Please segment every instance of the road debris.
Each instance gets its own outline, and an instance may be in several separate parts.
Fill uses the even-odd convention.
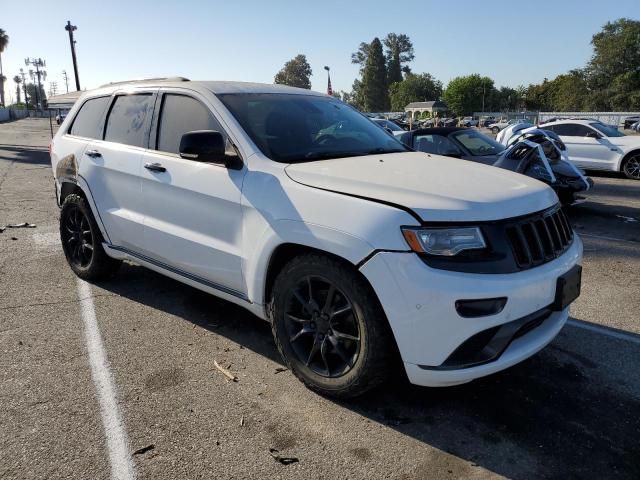
[[[152,450],[156,447],[155,446],[154,444],[150,444],[150,445],[143,447],[135,451],[134,451],[132,455],[142,455],[147,452]]]
[[[244,426],[245,422],[244,417],[244,415],[242,415],[240,421],[240,426]]]
[[[6,226],[0,226],[0,233],[4,232],[6,229],[11,228],[36,228],[36,224],[32,224],[27,222],[23,222],[23,223],[4,225]]]
[[[231,381],[236,382],[238,381],[237,377],[224,367],[220,366],[216,360],[214,360],[214,366],[226,377]]]
[[[288,369],[289,368],[281,367],[277,367],[275,370],[275,374],[276,374],[287,371]]]
[[[282,456],[279,454],[279,450],[270,447],[269,452],[270,454],[275,460],[284,465],[288,465],[299,462],[299,459],[296,457],[286,457]]]

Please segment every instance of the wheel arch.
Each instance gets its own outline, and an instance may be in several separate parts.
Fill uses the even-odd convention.
[[[90,208],[96,222],[101,232],[103,237],[107,242],[111,243],[107,232],[104,226],[98,210],[87,184],[82,177],[78,176],[77,180],[66,179],[64,178],[59,180],[60,184],[59,199],[58,197],[59,206],[62,206],[66,197],[71,194],[75,194],[80,196],[86,200]]]
[[[620,161],[618,167],[618,171],[622,173],[626,161],[631,157],[635,155],[640,155],[640,148],[635,148],[624,155]]]

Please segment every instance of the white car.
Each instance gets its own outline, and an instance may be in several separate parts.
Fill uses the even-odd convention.
[[[465,117],[460,120],[459,125],[463,127],[477,127],[479,122],[477,121],[479,120],[474,120],[473,117]]]
[[[612,127],[595,120],[575,120],[562,120],[544,124],[542,128],[553,131],[560,136],[567,148],[567,152],[571,161],[582,169],[604,170],[624,173],[628,178],[640,180],[640,136],[627,135]]]
[[[502,120],[492,124],[488,127],[492,133],[497,134],[502,130],[509,126],[516,125],[522,123],[529,123],[528,119],[511,119],[513,120],[506,121]]]
[[[324,394],[342,397],[358,395],[383,381],[401,365],[413,384],[432,386],[458,385],[514,365],[539,351],[557,335],[568,318],[569,304],[580,294],[582,244],[559,207],[555,192],[539,181],[501,169],[412,151],[351,107],[328,95],[284,86],[226,82],[154,81],[110,85],[82,95],[51,143],[51,159],[59,204],[61,241],[69,266],[80,278],[91,281],[114,274],[122,260],[131,261],[239,305],[271,323],[276,345],[290,370],[309,387]]]

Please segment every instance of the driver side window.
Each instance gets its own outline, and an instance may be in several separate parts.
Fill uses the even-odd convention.
[[[174,94],[164,94],[161,107],[159,123],[157,132],[156,149],[159,151],[177,154],[182,136],[187,132],[199,130],[213,130],[222,133],[228,145],[228,138],[221,125],[206,106],[195,99],[186,95]]]
[[[450,140],[446,137],[441,135],[433,135],[430,134],[426,135],[417,135],[414,139],[414,148],[417,150],[422,152],[440,155],[460,155],[461,153],[457,146]]]

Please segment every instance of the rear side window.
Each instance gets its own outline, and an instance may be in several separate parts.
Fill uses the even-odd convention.
[[[158,130],[157,143],[157,150],[172,153],[178,153],[181,138],[184,133],[197,130],[213,130],[218,131],[224,135],[224,131],[219,123],[214,117],[207,107],[193,98],[184,95],[170,94],[165,94],[163,99]]]
[[[105,132],[105,140],[129,145],[141,147],[145,146],[145,137],[147,120],[151,115],[153,108],[153,96],[150,92],[149,94],[137,94],[117,96],[112,107],[108,117]]]
[[[88,100],[83,104],[78,112],[68,133],[71,135],[90,138],[99,138],[99,133],[98,128],[105,110],[111,97],[100,97]]]

